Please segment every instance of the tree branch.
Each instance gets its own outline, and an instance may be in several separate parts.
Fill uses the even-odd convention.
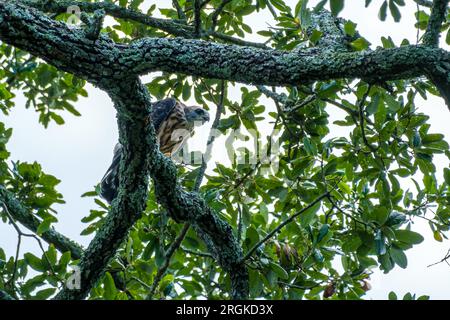
[[[431,10],[431,14],[428,22],[427,29],[423,37],[423,41],[425,45],[433,46],[437,47],[439,45],[440,29],[442,25],[446,18],[447,8],[449,0],[433,0],[433,4]]]
[[[433,3],[432,1],[426,0],[412,0],[415,2],[419,5],[424,6],[430,8],[432,7]]]
[[[345,51],[348,49],[346,44],[347,42],[345,34],[341,29],[339,25],[339,20],[335,17],[328,10],[322,10],[318,13],[312,15],[311,20],[311,27],[307,29],[309,34],[315,29],[316,29],[322,32],[322,36],[318,41],[317,46],[318,46],[327,50],[340,50]]]
[[[218,127],[222,113],[224,108],[225,90],[226,90],[225,86],[225,82],[223,79],[220,84],[220,100],[216,104],[217,107],[215,117],[211,127],[210,133],[207,141],[205,154],[202,157],[202,163],[199,169],[199,172],[196,178],[193,190],[197,193],[199,190],[207,168],[207,164],[210,159],[212,151],[213,144],[216,137],[214,132]],[[214,99],[213,95],[211,93],[211,98]]]
[[[16,199],[14,195],[3,186],[0,186],[0,201],[6,205],[11,216],[32,232],[36,233],[41,221],[36,217],[30,213],[29,209],[23,206],[18,199]],[[72,259],[80,259],[84,250],[80,245],[63,235],[52,229],[42,233],[41,238],[48,243],[53,245],[62,253],[70,251]]]
[[[171,35],[186,38],[196,38],[195,28],[185,23],[185,17],[180,21],[165,19],[151,17],[143,13],[130,9],[118,6],[109,2],[92,2],[64,0],[54,1],[47,1],[43,8],[41,0],[12,0],[21,3],[29,7],[57,14],[65,13],[70,6],[77,6],[85,13],[91,13],[100,10],[104,10],[107,15],[120,19],[130,20],[164,31]],[[204,34],[224,41],[230,43],[243,46],[251,46],[259,48],[267,48],[265,44],[247,41],[214,31],[211,31]]]
[[[156,289],[168,268],[170,264],[170,261],[173,255],[180,246],[186,235],[189,230],[190,226],[188,223],[186,223],[180,233],[171,245],[167,251],[165,255],[165,259],[164,263],[158,270],[153,280],[153,282],[149,289],[149,292],[146,298],[148,300],[152,299],[153,296]]]
[[[211,30],[215,30],[215,29],[217,25],[219,15],[221,14],[225,6],[233,0],[222,0],[221,4],[215,9],[211,15],[211,16],[212,23]]]
[[[74,74],[102,87],[102,82],[121,77],[124,73],[141,75],[156,71],[174,72],[203,77],[222,79],[250,84],[259,84],[276,86],[295,85],[307,81],[327,80],[341,78],[363,78],[367,80],[382,81],[411,78],[426,75],[442,74],[442,64],[450,64],[450,53],[441,49],[424,46],[409,46],[371,51],[340,53],[323,52],[315,48],[289,52],[277,50],[267,50],[178,38],[146,38],[127,45],[113,43],[110,39],[101,38],[94,44],[83,36],[80,30],[68,28],[64,23],[50,19],[37,11],[17,4],[0,2],[0,39],[9,44],[20,48],[47,61],[60,69]]]
[[[107,266],[128,234],[129,230],[142,215],[148,194],[148,180],[152,154],[150,150],[155,149],[156,144],[153,126],[147,124],[150,113],[149,95],[144,85],[136,78],[127,78],[120,81],[112,81],[108,83],[104,83],[105,89],[113,101],[118,113],[119,139],[123,149],[119,170],[119,189],[117,198],[113,201],[111,209],[105,220],[81,258],[79,265],[80,269],[81,285],[80,290],[71,290],[67,288],[62,289],[55,299],[70,300],[77,300],[85,298],[104,273]]]
[[[201,34],[201,8],[202,10],[201,4],[201,0],[193,0],[194,12],[194,34],[196,38],[199,38]]]
[[[104,10],[106,14],[115,18],[135,21],[154,28],[159,29],[175,36],[186,37],[191,38],[193,30],[193,28],[173,20],[157,18],[152,17],[137,11],[119,6],[109,2],[89,2],[83,1],[61,0],[46,1],[44,7],[41,0],[15,0],[29,7],[44,10],[42,11],[58,14],[66,13],[68,8],[71,6],[79,7],[82,12],[88,13],[92,13],[99,10]]]
[[[329,195],[329,192],[326,192],[318,197],[313,201],[299,211],[292,215],[281,223],[275,228],[271,231],[261,240],[250,249],[244,257],[243,260],[248,260],[259,247],[272,237],[284,227],[288,224],[290,223],[297,217],[308,210],[321,201]]]
[[[221,81],[220,90],[220,100],[217,104],[217,108],[215,118],[211,128],[209,136],[207,142],[207,149],[203,158],[202,159],[202,164],[197,175],[194,185],[193,190],[194,192],[198,192],[207,167],[207,162],[210,157],[213,143],[215,139],[214,131],[217,127],[219,123],[223,108],[223,104],[225,92],[225,81]],[[181,245],[190,227],[190,223],[185,223],[182,230],[167,251],[165,255],[165,261],[161,268],[160,268],[155,276],[146,298],[151,300],[159,283],[170,265],[170,261],[173,255],[176,251]],[[214,101],[214,97],[211,93],[211,97]]]
[[[173,7],[176,9],[178,16],[179,19],[185,22],[187,21],[187,18],[183,10],[178,1],[179,0],[172,0]]]

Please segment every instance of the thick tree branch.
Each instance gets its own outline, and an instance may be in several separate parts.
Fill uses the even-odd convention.
[[[439,44],[440,31],[442,25],[446,18],[447,9],[448,3],[449,5],[449,0],[434,0],[431,10],[431,13],[427,27],[427,29],[424,35],[423,40],[424,44],[431,46],[438,46]]]
[[[0,201],[6,205],[11,216],[32,232],[36,233],[41,221],[36,217],[30,213],[29,209],[23,206],[18,199],[16,199],[14,195],[3,186],[0,186]],[[50,229],[42,234],[41,238],[48,243],[54,245],[56,249],[63,253],[69,251],[71,252],[71,257],[74,259],[80,259],[84,249],[78,244],[53,229]]]
[[[113,201],[111,209],[105,220],[81,258],[80,262],[81,290],[71,290],[65,287],[55,298],[72,300],[85,298],[103,274],[109,263],[128,234],[129,230],[142,215],[148,194],[148,179],[151,160],[150,148],[155,148],[154,130],[147,120],[150,113],[149,95],[144,85],[136,78],[127,78],[117,82],[104,83],[104,88],[113,100],[118,113],[119,139],[123,149],[120,165],[119,189],[117,198]]]
[[[65,13],[70,6],[77,6],[85,13],[92,13],[99,10],[104,10],[106,14],[115,18],[134,21],[150,27],[164,31],[171,35],[186,38],[198,38],[194,27],[186,24],[186,16],[180,21],[167,19],[155,18],[134,10],[118,6],[109,2],[89,2],[65,0],[54,1],[47,1],[43,8],[42,1],[36,0],[13,0],[21,3],[36,9],[57,14]],[[225,42],[243,46],[250,46],[260,48],[268,48],[264,44],[248,41],[211,30],[203,35],[226,41]]]
[[[381,81],[415,77],[424,75],[426,67],[435,72],[441,62],[450,62],[450,53],[443,50],[419,46],[411,46],[367,52],[335,53],[320,53],[315,49],[293,52],[289,52],[274,50],[263,50],[227,45],[222,45],[200,41],[180,39],[144,39],[133,44],[124,50],[123,63],[130,66],[130,71],[140,74],[156,71],[177,72],[204,77],[224,79],[250,84],[261,84],[277,86],[296,85],[306,81],[327,80],[341,78],[361,78]],[[133,51],[134,57],[130,56]]]
[[[295,85],[306,81],[327,80],[341,78],[361,78],[378,81],[412,78],[425,75],[442,74],[443,64],[450,64],[450,53],[441,49],[424,46],[404,46],[397,48],[358,52],[338,53],[323,52],[316,48],[290,52],[275,50],[268,50],[207,42],[202,40],[149,38],[136,41],[129,45],[116,44],[105,38],[100,38],[94,45],[80,30],[68,28],[64,23],[50,19],[37,11],[14,3],[0,2],[0,40],[25,50],[43,59],[64,71],[71,72],[102,87],[102,82],[121,77],[124,73],[141,75],[156,71],[182,73],[202,77],[223,79],[250,84],[258,84],[278,86]]]
[[[57,299],[83,299],[103,274],[106,267],[127,235],[129,230],[143,212],[147,193],[148,175],[153,178],[158,202],[162,204],[172,218],[180,222],[188,222],[206,243],[210,252],[226,272],[230,274],[232,282],[232,297],[236,299],[248,297],[248,279],[245,265],[241,263],[242,251],[233,234],[232,229],[229,224],[221,220],[204,202],[196,193],[185,192],[177,183],[177,169],[173,162],[160,153],[153,128],[147,121],[151,104],[147,89],[142,85],[138,79],[124,79],[118,82],[103,83],[104,88],[113,100],[119,116],[120,142],[124,147],[124,153],[120,167],[120,183],[118,196],[113,202],[110,212],[80,261],[81,277],[81,291],[72,291],[65,289],[58,294]]]
[[[68,8],[71,6],[78,6],[82,12],[88,13],[92,13],[99,10],[104,10],[106,14],[115,18],[135,21],[143,24],[166,32],[174,36],[187,37],[192,37],[193,28],[181,23],[167,19],[155,18],[137,11],[119,6],[109,2],[92,2],[80,1],[62,0],[46,1],[43,7],[43,2],[39,0],[14,0],[30,7],[57,14],[66,13]]]
[[[347,51],[347,42],[345,34],[341,29],[339,24],[339,20],[335,17],[328,10],[323,10],[318,13],[311,16],[311,26],[308,30],[308,33],[311,33],[314,29],[318,30],[322,32],[322,36],[318,41],[317,46],[329,50],[336,50]]]
[[[121,175],[125,180],[113,205],[110,213],[83,256],[80,263],[82,289],[78,291],[62,290],[56,299],[82,299],[87,295],[90,289],[99,279],[108,263],[135,221],[140,217],[147,194],[147,173],[149,168],[154,181],[158,200],[168,211],[171,216],[179,221],[189,222],[206,243],[211,253],[231,277],[233,298],[246,298],[248,291],[248,279],[245,266],[241,263],[242,251],[234,236],[230,225],[219,219],[197,194],[183,191],[177,183],[175,165],[158,151],[155,139],[144,119],[148,113],[143,106],[150,106],[147,90],[135,78],[123,78],[128,72],[116,68],[124,62],[121,51],[125,47],[100,38],[95,44],[82,37],[81,31],[68,29],[64,24],[42,16],[38,11],[12,3],[0,2],[0,39],[8,43],[29,49],[30,53],[43,58],[60,69],[71,72],[90,81],[108,92],[115,104],[118,111],[122,145],[126,146]],[[28,46],[29,34],[39,45]],[[103,67],[98,67],[99,62]]]

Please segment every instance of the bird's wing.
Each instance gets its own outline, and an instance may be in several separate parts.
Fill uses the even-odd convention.
[[[117,143],[114,149],[113,159],[111,164],[101,181],[101,196],[110,203],[111,203],[113,199],[117,196],[118,180],[118,172],[121,156],[122,151],[122,147],[120,143]]]
[[[177,103],[176,99],[170,98],[167,99],[162,100],[155,102],[152,106],[152,112],[151,116],[152,118],[152,122],[156,132],[158,133],[159,129],[160,128],[162,123],[169,117],[175,107]]]

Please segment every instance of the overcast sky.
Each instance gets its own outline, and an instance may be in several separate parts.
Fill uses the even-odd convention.
[[[86,226],[79,221],[95,206],[91,198],[80,198],[81,194],[92,189],[99,181],[111,161],[113,147],[117,140],[117,126],[112,102],[106,94],[89,85],[88,87],[89,97],[80,99],[75,105],[82,114],[79,118],[65,114],[66,125],[58,126],[53,123],[45,130],[38,122],[38,113],[24,108],[25,100],[21,94],[17,92],[16,106],[8,117],[0,116],[5,125],[13,128],[13,135],[8,145],[12,155],[10,159],[31,162],[36,161],[41,164],[45,172],[52,174],[62,180],[57,189],[65,196],[66,204],[57,206],[59,223],[55,227],[62,233],[85,245],[89,243],[90,237],[80,236],[80,232]],[[425,242],[407,252],[409,264],[406,270],[396,268],[387,275],[375,272],[371,279],[372,289],[366,297],[376,299],[385,299],[391,290],[401,294],[408,292],[431,295],[433,299],[450,299],[450,268],[444,263],[428,269],[428,265],[441,259],[450,247],[448,241],[441,243],[434,241],[428,225],[419,220],[412,228],[425,236]],[[414,26],[414,14],[416,7],[411,0],[401,11],[403,17],[400,23],[394,23],[390,16],[385,23],[378,20],[377,13],[383,0],[374,0],[368,9],[364,9],[364,0],[348,1],[345,9],[340,15],[357,23],[359,32],[371,42],[373,46],[379,45],[381,36],[391,36],[397,45],[405,38],[414,44],[416,40],[416,30]],[[431,132],[443,133],[450,143],[449,112],[441,98],[432,97],[426,101],[420,101],[420,110],[431,116]],[[17,243],[17,236],[13,228],[0,223],[1,245],[9,255],[13,255]],[[255,31],[266,29],[268,24],[274,25],[269,14],[261,14],[248,18],[247,22]],[[190,150],[203,150],[207,138],[208,126],[201,128],[190,142]],[[226,157],[221,139],[214,144],[213,157],[208,170],[212,169],[215,161],[224,162]],[[35,242],[26,237],[21,252],[34,251],[40,254]],[[436,159],[439,172],[450,163],[441,157]],[[231,100],[240,101],[240,92],[237,88],[230,91]],[[330,107],[331,122],[344,116]],[[331,126],[333,136],[341,134],[343,129]],[[272,108],[270,101],[262,98],[262,103]],[[296,0],[285,1],[294,7]],[[156,1],[145,1],[145,7]],[[256,35],[248,40],[259,40]],[[319,1],[309,1],[313,4]],[[263,130],[269,126],[262,126]]]

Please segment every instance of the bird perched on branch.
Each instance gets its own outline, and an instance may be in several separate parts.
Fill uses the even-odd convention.
[[[152,106],[151,121],[155,129],[159,146],[161,152],[170,157],[175,154],[193,133],[194,127],[203,124],[210,119],[207,111],[198,106],[187,106],[173,98],[169,98],[155,102]],[[101,188],[100,195],[110,204],[117,195],[119,183],[119,165],[121,157],[122,147],[119,142],[115,147],[112,163],[105,174],[101,181]]]

